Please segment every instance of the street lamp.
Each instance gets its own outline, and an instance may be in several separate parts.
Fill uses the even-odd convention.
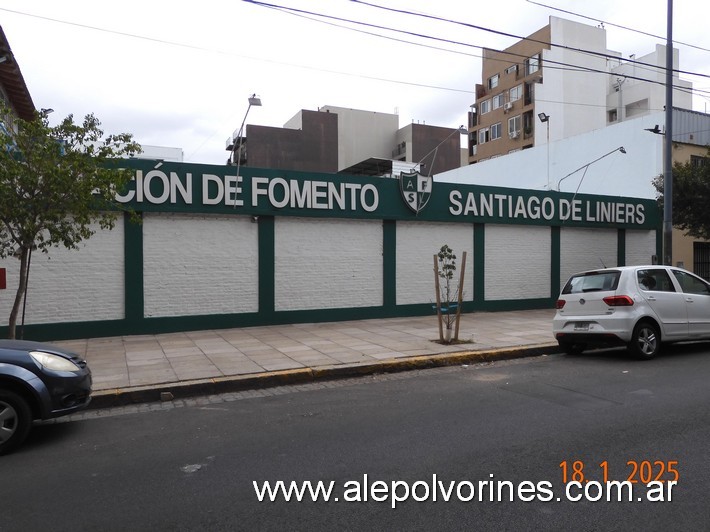
[[[431,162],[427,176],[429,177],[433,168],[434,164],[433,164],[437,154],[438,148],[456,134],[464,134],[468,135],[468,130],[462,125],[461,125],[443,140],[433,149],[426,154],[416,165],[421,167],[421,165],[427,157],[433,153],[434,155]]]
[[[586,174],[588,167],[598,161],[618,151],[623,154],[626,154],[627,152],[623,146],[621,146],[584,165],[570,173],[561,178],[558,182],[557,187],[557,191],[560,191],[560,186],[561,182],[572,175],[580,170],[585,169],[585,171],[578,185],[577,190],[578,191]]]
[[[231,164],[234,164],[234,157],[236,151],[237,163],[237,171],[236,175],[239,176],[241,157],[241,150],[243,142],[243,138],[242,135],[247,117],[252,106],[262,106],[261,99],[255,95],[257,94],[253,94],[248,99],[248,107],[243,120],[236,136],[232,141],[232,150],[230,153]],[[237,202],[236,195],[235,197],[234,208],[236,208]]]
[[[538,117],[542,123],[546,123],[547,134],[546,138],[547,152],[547,188],[549,191],[550,185],[550,151],[549,122],[550,116],[543,112],[538,113]]]

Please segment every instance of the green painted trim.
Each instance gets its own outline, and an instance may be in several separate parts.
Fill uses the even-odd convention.
[[[473,229],[473,253],[474,257],[472,262],[474,270],[473,285],[473,296],[475,302],[485,302],[485,224],[475,223]]]
[[[431,316],[435,325],[436,316],[430,303],[421,304],[401,305],[391,309],[380,307],[367,307],[293,311],[278,311],[267,317],[257,313],[185,316],[175,317],[158,317],[146,318],[136,323],[130,323],[126,320],[117,320],[25,325],[25,338],[37,341],[55,341],[82,338],[92,338],[144,334],[159,334],[199,330],[237,328],[257,326],[293,324],[293,323],[328,322],[405,317]],[[551,299],[541,298],[525,300],[505,300],[480,302],[464,301],[463,313],[508,311],[553,308],[554,303]],[[7,327],[2,327],[0,331],[6,332]]]
[[[258,225],[258,261],[259,265],[258,288],[259,313],[268,319],[269,316],[273,315],[275,308],[275,220],[273,216],[260,216],[257,221]]]
[[[141,221],[133,221],[129,213],[124,213],[124,284],[125,318],[128,323],[139,324],[144,318],[144,269],[142,213],[137,213]]]
[[[561,227],[557,226],[550,227],[551,248],[550,255],[551,262],[550,267],[550,297],[554,300],[556,300],[560,292],[561,280]]]
[[[619,228],[617,234],[617,266],[626,266],[626,230],[622,228]]]
[[[76,339],[120,336],[141,333],[136,329],[134,324],[130,324],[125,320],[108,320],[106,321],[39,324],[26,324],[24,334],[25,340],[42,341],[54,341]],[[7,338],[8,327],[1,327],[0,332],[0,338]]]
[[[397,234],[396,221],[392,220],[383,220],[383,239],[382,243],[383,249],[382,257],[383,263],[383,307],[387,310],[392,310],[396,308],[397,273],[396,254]]]

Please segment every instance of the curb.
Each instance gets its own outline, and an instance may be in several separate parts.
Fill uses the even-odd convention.
[[[311,382],[319,380],[330,380],[370,375],[380,373],[391,373],[471,363],[490,362],[500,360],[507,360],[560,352],[557,343],[510,347],[479,351],[468,351],[401,358],[396,358],[367,363],[294,369],[187,381],[183,381],[108,390],[95,391],[92,395],[92,399],[87,409],[100,409],[144,403],[182,399],[202,395],[209,395]]]

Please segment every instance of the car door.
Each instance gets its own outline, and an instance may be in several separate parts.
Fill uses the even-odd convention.
[[[698,277],[685,271],[673,269],[672,271],[682,290],[687,309],[689,326],[689,332],[691,337],[710,337],[710,284]]]
[[[680,340],[688,337],[689,332],[687,308],[684,294],[677,291],[668,271],[663,267],[638,269],[636,274],[639,292],[661,322],[663,327],[665,340]]]

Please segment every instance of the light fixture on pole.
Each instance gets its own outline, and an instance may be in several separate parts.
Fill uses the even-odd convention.
[[[541,122],[546,124],[546,129],[547,161],[547,187],[548,191],[550,187],[550,149],[549,124],[550,116],[543,112],[537,114]]]
[[[253,94],[248,99],[248,107],[243,120],[236,136],[232,141],[232,150],[230,154],[230,163],[234,165],[234,158],[236,153],[237,176],[239,176],[241,157],[241,152],[243,141],[243,132],[247,117],[252,106],[262,106],[261,99],[255,95],[257,94]],[[236,208],[237,203],[236,194],[235,197],[234,208]]]
[[[456,134],[464,134],[468,135],[468,130],[462,125],[461,125],[443,140],[433,149],[426,154],[417,164],[421,169],[421,164],[433,153],[432,159],[427,176],[428,178],[430,175],[434,165],[434,161],[438,152],[439,147],[449,140],[450,138]]]
[[[589,166],[614,153],[618,151],[623,154],[627,153],[626,149],[622,146],[621,146],[580,167],[561,178],[558,182],[557,187],[557,191],[560,191],[561,182],[575,173],[585,168],[585,172],[580,181],[576,191],[578,191],[586,174],[586,170],[587,170]]]

